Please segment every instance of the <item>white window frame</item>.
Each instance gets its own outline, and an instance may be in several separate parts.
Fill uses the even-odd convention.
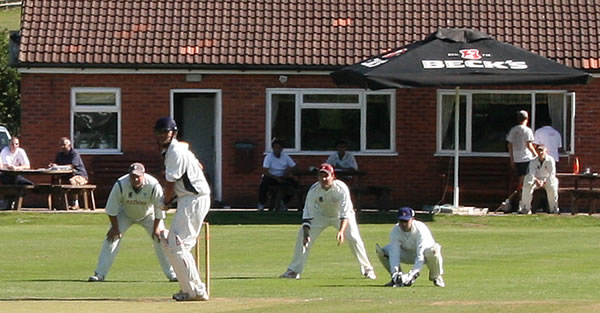
[[[86,113],[105,112],[117,113],[117,148],[107,149],[81,149],[79,148],[76,150],[82,154],[121,154],[122,134],[121,90],[120,88],[98,87],[73,87],[71,90],[71,102],[70,125],[70,137],[72,141],[75,135],[75,121],[74,117],[76,113],[82,112]],[[76,93],[115,93],[115,102],[116,102],[114,106],[94,106],[76,105]]]
[[[273,94],[291,94],[295,95],[295,147],[284,149],[287,153],[313,155],[321,155],[333,153],[334,149],[326,151],[301,150],[301,110],[310,108],[319,109],[360,109],[361,128],[360,149],[353,154],[358,155],[397,155],[396,150],[396,95],[395,90],[391,89],[373,91],[369,91],[362,89],[314,89],[292,88],[266,88],[266,107],[265,148],[269,153],[271,150],[271,111],[272,105],[271,100]],[[366,101],[367,95],[388,95],[390,99],[390,149],[366,149],[367,141],[366,135],[367,127],[367,105]],[[358,103],[303,103],[303,96],[312,94],[347,95],[358,95]]]
[[[466,96],[466,134],[465,149],[459,149],[459,155],[464,156],[504,157],[509,157],[508,152],[472,152],[472,96],[475,94],[489,93],[496,94],[526,94],[531,95],[530,127],[535,130],[535,118],[536,114],[535,97],[536,94],[563,94],[565,98],[564,102],[564,106],[571,105],[571,124],[570,135],[571,145],[570,150],[562,153],[575,154],[574,142],[575,132],[575,93],[564,90],[478,90],[465,90],[459,89],[459,96]],[[449,156],[454,154],[454,149],[442,149],[442,96],[456,96],[456,89],[437,89],[436,112],[436,156]],[[567,114],[563,118],[563,127],[562,134],[566,134],[566,123]],[[566,138],[563,138],[563,147],[566,147]],[[568,103],[568,97],[571,97],[571,103]]]

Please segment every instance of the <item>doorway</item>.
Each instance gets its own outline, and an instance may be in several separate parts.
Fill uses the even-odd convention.
[[[212,196],[214,201],[221,201],[222,192],[221,187],[221,116],[221,90],[193,89],[176,89],[171,91],[171,114],[177,122],[179,127],[179,140],[187,142],[190,146],[190,150],[194,153],[205,169],[205,175],[211,187]]]

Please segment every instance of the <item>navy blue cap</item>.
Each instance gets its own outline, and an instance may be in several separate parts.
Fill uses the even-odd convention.
[[[176,122],[170,117],[160,117],[156,122],[154,128],[154,130],[171,130],[175,131],[178,129],[177,126]]]
[[[409,207],[403,207],[398,210],[398,220],[402,220],[407,221],[411,219],[412,218],[414,218],[415,214],[413,209]]]

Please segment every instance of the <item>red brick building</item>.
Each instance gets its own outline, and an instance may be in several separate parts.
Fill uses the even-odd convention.
[[[324,162],[338,138],[348,141],[361,169],[368,171],[361,184],[391,187],[392,206],[434,204],[440,200],[443,182],[439,175],[447,172],[452,153],[448,140],[452,136],[448,113],[445,109],[452,87],[374,91],[335,87],[328,73],[375,54],[419,40],[440,27],[468,27],[487,33],[497,40],[507,42],[572,67],[598,75],[600,68],[600,3],[559,1],[466,2],[390,1],[349,2],[345,1],[145,1],[25,0],[23,6],[18,64],[22,77],[22,140],[35,168],[44,166],[55,156],[59,136],[70,136],[86,162],[92,181],[99,185],[98,201],[102,206],[117,172],[124,172],[130,161],[160,162],[151,130],[157,117],[172,115],[180,125],[182,135],[206,166],[213,186],[214,197],[221,205],[251,207],[256,204],[262,159],[273,136],[286,141],[286,150],[302,169]],[[461,120],[464,143],[461,147],[461,168],[475,167],[510,170],[504,139],[515,110],[526,109],[534,116],[531,127],[538,128],[540,119],[549,117],[562,134],[564,149],[558,169],[566,171],[573,155],[578,156],[583,167],[600,168],[598,121],[600,117],[600,80],[596,79],[587,85],[472,88],[463,85],[461,91],[466,104]],[[507,191],[501,190],[480,200],[465,194],[460,203],[498,203]],[[367,196],[364,206],[374,206]],[[493,187],[498,182],[481,181]]]

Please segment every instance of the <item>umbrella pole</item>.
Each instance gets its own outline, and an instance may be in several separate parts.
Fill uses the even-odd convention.
[[[453,207],[458,209],[459,205],[459,171],[459,133],[460,127],[459,129],[460,102],[459,87],[456,87],[455,90],[455,140],[454,163],[454,188]]]

